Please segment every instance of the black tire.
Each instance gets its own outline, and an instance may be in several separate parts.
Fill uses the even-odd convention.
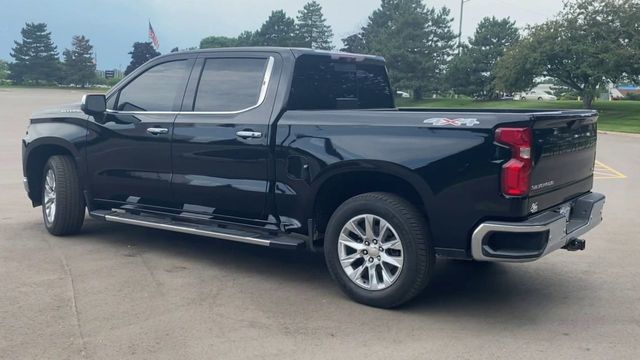
[[[70,156],[56,155],[48,159],[43,170],[42,185],[42,198],[43,202],[42,209],[44,223],[47,230],[52,234],[58,236],[69,235],[78,233],[82,227],[85,215],[85,202],[82,193],[75,163]],[[46,211],[45,196],[47,176],[50,169],[55,176],[55,212],[51,221],[48,218]]]
[[[346,294],[357,302],[371,306],[383,308],[391,308],[396,307],[410,300],[422,291],[428,283],[432,274],[435,263],[435,257],[430,238],[425,216],[406,200],[393,194],[377,192],[373,192],[356,196],[343,203],[334,213],[330,219],[325,234],[324,250],[326,263],[332,277]],[[398,235],[403,248],[404,264],[395,282],[381,290],[368,290],[358,285],[347,276],[340,263],[338,249],[338,240],[342,229],[349,220],[363,214],[370,214],[382,218],[394,228]]]
[[[540,102],[542,102],[544,99],[541,97],[540,96],[537,100]]]

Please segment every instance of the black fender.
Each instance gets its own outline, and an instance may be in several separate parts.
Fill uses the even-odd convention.
[[[80,183],[84,188],[84,181],[86,174],[86,165],[83,157],[87,131],[85,119],[72,119],[75,121],[66,121],[59,119],[44,121],[40,119],[33,120],[25,136],[22,140],[22,156],[23,174],[26,180],[25,187],[35,207],[40,204],[39,193],[40,179],[41,175],[36,168],[41,168],[50,156],[63,154],[72,156],[76,164]]]
[[[323,169],[312,181],[310,185],[311,198],[313,201],[307,206],[306,213],[312,216],[321,191],[324,185],[334,177],[347,174],[365,173],[369,175],[382,174],[402,180],[408,184],[420,197],[419,202],[424,206],[423,210],[427,218],[430,211],[429,205],[432,204],[433,193],[430,187],[419,174],[404,166],[391,162],[379,160],[348,160],[332,164]]]

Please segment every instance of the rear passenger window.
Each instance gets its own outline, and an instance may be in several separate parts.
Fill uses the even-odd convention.
[[[216,58],[206,60],[199,83],[194,106],[194,111],[209,112],[236,111],[247,109],[258,104],[267,64],[267,59],[245,58]]]
[[[293,110],[323,110],[346,109],[393,108],[394,106],[392,94],[384,64],[376,63],[350,62],[346,59],[333,59],[329,56],[309,55],[302,55],[296,61],[288,107]]]
[[[117,110],[122,111],[175,111],[179,110],[184,93],[189,73],[191,66],[191,62],[186,60],[180,60],[163,63],[153,67],[143,73],[128,84],[121,91],[118,100]]]

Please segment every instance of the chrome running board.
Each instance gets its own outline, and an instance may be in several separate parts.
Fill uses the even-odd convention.
[[[132,214],[121,210],[114,210],[110,211],[100,210],[90,212],[92,216],[106,220],[106,221],[139,226],[208,237],[250,244],[264,246],[294,249],[304,245],[304,240],[286,234],[272,235],[251,230],[242,230],[219,226],[215,224],[205,225],[150,216]]]

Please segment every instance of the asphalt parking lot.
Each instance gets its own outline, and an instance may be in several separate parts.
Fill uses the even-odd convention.
[[[320,256],[302,252],[290,252],[161,231],[100,222],[87,218],[82,235],[61,238],[48,235],[42,224],[40,208],[32,209],[23,190],[19,145],[31,112],[49,105],[80,101],[82,91],[0,89],[0,359],[42,358],[47,359],[88,359],[267,358],[344,359],[348,358],[397,359],[471,358],[632,359],[640,358],[640,209],[640,136],[603,134],[599,138],[596,190],[606,194],[605,219],[601,226],[587,235],[587,251],[571,253],[562,250],[533,264],[476,264],[464,262],[440,261],[432,285],[414,301],[397,310],[381,310],[358,305],[345,298],[331,280]]]

